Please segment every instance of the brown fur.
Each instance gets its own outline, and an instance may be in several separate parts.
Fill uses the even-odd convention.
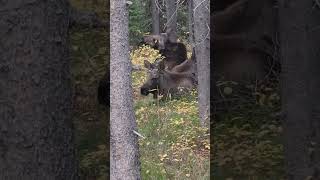
[[[170,42],[168,38],[167,33],[162,33],[159,35],[145,35],[144,38],[144,43],[150,45],[151,47],[159,50],[161,55],[164,56],[164,64],[166,68],[171,70],[171,69],[177,65],[181,64],[183,62],[187,59],[187,51],[185,46],[183,43],[171,42]]]
[[[224,4],[226,7],[212,15],[211,21],[212,20],[215,28],[211,33],[211,46],[214,50],[213,57],[214,77],[241,82],[252,82],[256,80],[263,80],[266,75],[265,67],[269,57],[273,56],[274,52],[273,42],[272,41],[273,37],[272,28],[272,16],[270,16],[270,10],[272,7],[270,0],[255,1],[257,0],[238,0],[229,5]],[[262,20],[270,26],[262,26],[266,29],[262,29],[257,25]]]
[[[149,71],[148,76],[148,80],[142,85],[141,90],[141,94],[143,95],[147,95],[150,93],[154,94],[154,98],[157,98],[157,94],[163,95],[165,96],[169,93],[177,93],[179,87],[190,89],[196,86],[196,78],[192,72],[191,71],[192,67],[191,63],[182,63],[177,69],[173,68],[173,72],[162,67],[160,62],[159,66],[158,66],[147,61],[145,61],[145,66],[148,70]],[[156,92],[155,89],[159,89]]]

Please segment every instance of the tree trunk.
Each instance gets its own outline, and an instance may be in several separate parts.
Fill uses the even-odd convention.
[[[152,33],[156,35],[160,34],[160,13],[159,8],[156,3],[157,0],[151,0],[152,16]]]
[[[166,31],[168,34],[168,39],[172,42],[176,42],[177,40],[177,7],[176,0],[166,0],[166,12],[167,16]]]
[[[71,118],[71,88],[68,45],[69,5],[66,0],[54,1],[29,1],[12,0],[1,2],[0,13],[0,90],[0,179],[7,180],[14,180],[18,179],[35,180],[78,179],[74,144],[73,129]]]
[[[110,163],[111,179],[122,179],[135,180],[140,179],[140,169],[138,145],[138,140],[133,131],[137,129],[133,107],[133,92],[131,82],[131,63],[129,59],[128,24],[128,12],[126,0],[113,0],[111,3],[111,32],[110,36],[111,52],[111,59],[110,64],[111,74],[111,130],[111,140],[110,138],[111,154]]]
[[[317,28],[319,23],[320,13],[316,7],[315,9],[312,1],[290,0],[292,1],[281,0],[279,12],[280,20],[279,24],[280,30],[282,65],[282,103],[285,120],[284,122],[285,154],[287,178],[291,180],[312,179],[320,179],[320,100],[320,68],[320,55],[319,50],[320,34]]]
[[[207,8],[209,8],[209,0],[193,0],[194,7],[198,7],[193,11],[194,27],[194,37],[195,55],[197,64],[198,80],[198,98],[200,119],[202,126],[209,125],[210,103],[210,41],[210,13]]]

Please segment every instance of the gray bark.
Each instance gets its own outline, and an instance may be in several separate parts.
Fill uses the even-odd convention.
[[[151,0],[152,16],[152,33],[156,35],[160,34],[160,12],[158,7],[156,3],[157,0]]]
[[[177,40],[177,5],[176,0],[166,0],[166,14],[167,16],[166,31],[168,34],[168,39],[172,42],[176,42]]]
[[[193,0],[194,10],[193,9],[194,27],[194,37],[195,55],[197,64],[198,88],[198,94],[199,112],[201,125],[204,126],[209,125],[210,103],[210,34],[210,19],[209,4],[209,0]]]
[[[281,0],[279,12],[280,20],[279,24],[280,32],[281,53],[282,63],[282,104],[285,116],[284,123],[284,141],[287,179],[293,180],[310,179],[320,179],[320,100],[320,68],[320,55],[319,50],[320,34],[317,28],[319,25],[320,12],[317,8],[313,8],[314,5],[312,1],[307,1],[293,0],[291,1]]]
[[[131,63],[129,59],[128,24],[128,11],[126,3],[126,0],[111,0],[111,32],[110,37],[111,59],[110,64],[111,74],[111,126],[111,135],[110,144],[111,150],[110,167],[111,179],[118,179],[135,180],[140,179],[140,166],[139,159],[138,140],[133,131],[137,129],[133,107],[133,93],[131,79]]]
[[[71,88],[68,47],[69,5],[66,0],[54,1],[31,1],[12,0],[8,1],[1,1],[0,10],[0,121],[0,180],[17,180],[21,179],[30,180],[71,180],[78,179],[73,134],[73,128],[71,120]]]

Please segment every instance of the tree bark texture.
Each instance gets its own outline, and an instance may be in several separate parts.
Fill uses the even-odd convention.
[[[176,0],[166,0],[166,11],[167,19],[166,28],[168,35],[168,39],[172,42],[176,42],[177,40],[177,4]]]
[[[311,1],[288,0],[280,0],[279,20],[281,50],[282,66],[282,104],[284,115],[284,141],[287,179],[293,180],[310,179],[320,179],[320,95],[320,48],[319,44],[320,40],[319,22],[320,16],[320,12],[315,2]]]
[[[153,34],[157,35],[160,34],[160,15],[159,6],[158,8],[157,3],[156,1],[158,0],[151,0],[152,16],[152,30]]]
[[[193,12],[194,24],[194,37],[195,55],[197,64],[198,84],[198,97],[199,109],[200,121],[203,126],[209,125],[210,103],[210,27],[210,19],[209,4],[209,0],[193,0],[194,8]]]
[[[68,45],[69,5],[66,0],[52,1],[18,0],[0,1],[0,180],[71,180],[78,179],[74,144],[73,129],[71,118],[71,88]]]
[[[111,32],[110,36],[111,60],[110,62],[111,78],[111,135],[110,143],[111,147],[110,170],[112,180],[118,179],[134,180],[140,179],[140,168],[137,136],[133,132],[137,127],[133,107],[133,92],[131,84],[131,63],[129,59],[128,24],[128,8],[126,4],[126,0],[111,0]]]

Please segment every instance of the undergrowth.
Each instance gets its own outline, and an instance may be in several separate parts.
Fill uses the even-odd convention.
[[[250,85],[245,88],[245,93],[242,91],[236,91],[240,94],[235,95],[235,91],[242,88],[236,85],[232,86],[228,83],[220,83],[221,92],[225,98],[224,100],[232,99],[232,103],[224,103],[225,110],[217,113],[214,124],[212,128],[212,133],[213,143],[211,164],[212,168],[211,176],[216,180],[223,180],[227,179],[232,180],[279,180],[284,179],[284,163],[283,158],[282,131],[281,120],[279,115],[280,109],[280,103],[279,88],[276,83],[256,85],[257,86]]]

